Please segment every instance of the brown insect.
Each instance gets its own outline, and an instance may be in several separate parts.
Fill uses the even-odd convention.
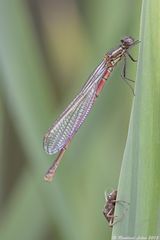
[[[114,217],[115,207],[117,195],[117,190],[114,190],[108,194],[105,193],[105,200],[106,202],[104,206],[103,213],[110,227],[111,227],[115,224],[114,220],[115,216]]]
[[[107,194],[105,192],[105,200],[106,202],[104,206],[103,213],[110,227],[111,227],[118,222],[124,217],[124,210],[121,217],[119,217],[115,222],[115,218],[118,217],[114,215],[115,211],[115,207],[116,203],[122,204],[126,211],[128,209],[123,205],[125,204],[129,204],[128,202],[120,200],[117,200],[117,190],[113,190],[113,191]]]

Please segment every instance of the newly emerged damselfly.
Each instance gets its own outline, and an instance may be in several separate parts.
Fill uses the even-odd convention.
[[[120,45],[116,48],[106,53],[104,58],[102,61],[89,77],[89,78],[82,88],[80,92],[69,105],[55,122],[51,128],[47,132],[44,137],[43,145],[45,152],[51,155],[59,152],[57,157],[43,178],[47,181],[51,181],[61,160],[73,137],[77,131],[84,121],[91,109],[97,97],[101,92],[106,81],[109,77],[114,68],[119,61],[123,59],[124,63],[121,76],[128,83],[129,87],[130,85],[128,81],[133,81],[126,77],[126,57],[128,57],[135,62],[135,61],[128,51],[130,48],[139,42],[137,39],[136,41],[131,37],[127,36],[122,39]]]

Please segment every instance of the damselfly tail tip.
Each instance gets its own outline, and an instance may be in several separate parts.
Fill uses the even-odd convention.
[[[48,182],[52,182],[53,176],[53,174],[48,171],[45,175],[44,178],[45,181]]]

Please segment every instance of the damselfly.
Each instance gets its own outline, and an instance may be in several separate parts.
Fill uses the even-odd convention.
[[[47,172],[44,178],[47,181],[51,181],[61,160],[73,137],[77,131],[84,121],[91,109],[94,103],[96,98],[101,92],[106,80],[108,79],[116,64],[122,59],[124,59],[124,64],[121,75],[124,80],[130,85],[127,81],[133,81],[126,77],[126,57],[128,56],[131,60],[135,62],[135,61],[128,51],[131,47],[138,43],[139,41],[127,36],[121,40],[121,44],[116,48],[111,51],[106,53],[104,59],[92,73],[87,81],[82,88],[80,92],[69,105],[60,116],[53,125],[47,132],[44,137],[43,146],[46,153],[51,154],[59,153],[52,165]]]

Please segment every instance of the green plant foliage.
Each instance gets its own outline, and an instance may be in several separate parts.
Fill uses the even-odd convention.
[[[143,0],[141,17],[140,40],[141,40],[138,61],[138,65],[135,96],[131,116],[129,130],[122,166],[118,191],[118,198],[129,202],[128,211],[126,211],[123,220],[115,225],[113,233],[113,239],[117,236],[132,237],[136,238],[142,236],[147,238],[151,236],[160,236],[160,210],[160,188],[159,184],[160,180],[160,176],[159,172],[160,166],[160,146],[159,148],[160,140],[160,105],[160,73],[159,69],[160,55],[160,34],[158,30],[160,26],[160,18],[159,13],[160,1],[146,1]],[[117,203],[117,207],[116,216],[122,214],[123,208],[120,209]]]
[[[83,126],[74,139],[64,157],[53,182],[49,184],[43,181],[43,175],[55,157],[49,156],[44,153],[42,145],[43,137],[45,133],[57,116],[72,99],[92,71],[99,63],[107,51],[117,46],[121,38],[128,34],[137,38],[139,29],[140,1],[120,0],[120,8],[115,1],[36,1],[6,0],[0,2],[0,26],[1,31],[0,44],[0,97],[1,101],[0,138],[0,168],[1,191],[0,204],[1,211],[0,222],[0,239],[7,240],[14,239],[18,240],[55,239],[75,240],[106,239],[110,237],[111,231],[107,225],[102,213],[104,202],[104,191],[116,188],[118,179],[123,151],[128,128],[128,122],[132,97],[131,91],[121,80],[120,76],[121,66],[117,67],[94,107]],[[127,74],[134,79],[136,66],[128,62]],[[137,54],[135,49],[133,55]]]

